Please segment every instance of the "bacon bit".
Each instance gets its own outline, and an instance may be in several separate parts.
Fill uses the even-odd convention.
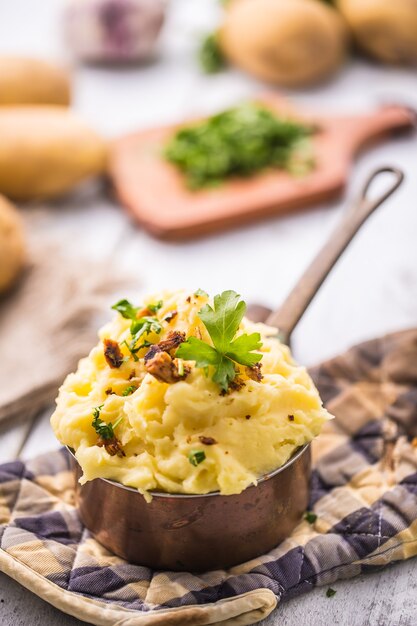
[[[205,436],[199,436],[199,440],[205,445],[213,445],[217,443],[217,442],[214,438]]]
[[[156,354],[163,352],[168,353],[175,349],[182,343],[186,340],[185,333],[177,331],[173,331],[168,334],[166,339],[162,341],[157,344],[153,344],[146,353],[144,358],[145,364],[156,356]]]
[[[189,296],[186,298],[186,302],[189,303],[191,302],[191,296]]]
[[[117,341],[110,339],[104,339],[104,355],[107,363],[110,367],[115,369],[120,367],[123,362],[123,354]]]
[[[96,445],[100,447],[104,447],[107,452],[110,456],[117,456],[121,458],[127,456],[122,448],[121,442],[115,437],[111,439],[104,439],[101,437],[99,437]]]
[[[132,370],[129,376],[128,380],[131,380],[136,377],[136,371],[134,370]]]
[[[245,382],[238,376],[236,376],[234,380],[230,382],[228,391],[238,391],[245,387]],[[222,393],[224,396],[227,392]]]
[[[257,382],[262,382],[260,381],[264,378],[261,372],[262,363],[258,362],[252,366],[249,366],[245,368],[246,373],[249,378]]]
[[[288,415],[288,420],[290,421],[294,421],[295,417],[294,419],[294,415],[290,414],[292,415]]]
[[[251,419],[251,415],[247,414],[249,415],[247,415],[244,417],[248,420]]]
[[[105,390],[105,394],[108,395],[114,394],[113,393],[113,392],[112,388],[109,388]]]
[[[163,318],[163,321],[165,321],[169,323],[178,315],[178,311],[174,310],[170,312]]]
[[[149,358],[145,359],[145,370],[160,382],[171,384],[175,383],[181,380],[184,380],[191,370],[189,366],[183,364],[183,372],[181,376],[178,367],[178,360],[171,357],[167,352],[159,351]]]

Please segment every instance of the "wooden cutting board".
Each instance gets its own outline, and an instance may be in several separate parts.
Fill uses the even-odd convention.
[[[329,200],[341,194],[347,181],[352,162],[360,150],[372,143],[398,131],[405,131],[414,128],[416,123],[416,112],[403,106],[388,106],[366,115],[342,116],[313,116],[304,111],[296,111],[287,101],[275,96],[257,98],[277,113],[289,115],[294,118],[317,124],[320,130],[312,139],[316,167],[305,177],[295,177],[283,171],[273,170],[257,175],[252,178],[230,180],[215,188],[196,191],[186,189],[182,176],[174,166],[165,161],[161,155],[163,147],[180,125],[174,125],[143,130],[116,140],[113,145],[110,160],[110,175],[118,198],[144,228],[156,236],[166,239],[184,239],[231,227],[271,215],[287,213]]]

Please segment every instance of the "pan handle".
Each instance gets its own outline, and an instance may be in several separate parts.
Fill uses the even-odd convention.
[[[397,168],[387,166],[379,168],[372,173],[367,180],[360,195],[343,217],[340,223],[327,242],[304,273],[279,309],[268,317],[266,323],[279,329],[279,336],[282,341],[287,344],[294,329],[328,275],[352,239],[369,216],[386,200],[391,196],[400,185],[404,178],[403,172]],[[373,199],[369,197],[370,188],[377,177],[385,173],[393,174],[393,180],[386,190]]]

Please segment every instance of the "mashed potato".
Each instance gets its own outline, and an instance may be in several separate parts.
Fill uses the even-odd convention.
[[[213,380],[208,368],[196,367],[194,362],[186,362],[183,379],[172,383],[162,382],[146,370],[144,358],[150,346],[146,346],[133,356],[129,350],[131,320],[118,315],[99,332],[100,341],[87,358],[80,361],[77,371],[67,377],[59,392],[56,409],[51,419],[53,430],[60,441],[73,449],[83,471],[82,483],[98,477],[111,479],[138,489],[149,500],[152,489],[175,493],[202,494],[218,490],[224,495],[238,494],[264,474],[278,468],[287,461],[297,448],[312,440],[331,417],[323,407],[318,392],[306,370],[294,363],[288,348],[276,339],[276,329],[243,318],[237,334],[259,332],[261,336],[262,380],[252,379],[245,367],[239,365],[239,384],[224,394]],[[211,344],[210,336],[197,313],[209,300],[205,293],[164,292],[147,299],[144,307],[162,300],[162,304],[155,314],[163,327],[160,333],[151,332],[145,337],[148,342],[154,344],[166,339],[172,331],[180,331]],[[92,423],[94,413],[103,422],[113,424],[117,453],[100,441]],[[111,367],[104,353],[105,341],[116,342],[124,361]]]

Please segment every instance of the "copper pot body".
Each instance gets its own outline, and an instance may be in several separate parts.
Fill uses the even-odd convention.
[[[154,492],[150,503],[136,490],[106,479],[96,479],[81,486],[77,481],[82,472],[74,458],[77,501],[81,520],[101,544],[117,555],[131,562],[152,568],[182,571],[203,571],[230,567],[249,560],[267,552],[275,547],[289,535],[300,520],[308,505],[310,472],[310,446],[306,445],[297,451],[286,464],[277,470],[261,478],[256,486],[251,486],[238,495],[223,496],[216,492],[203,495],[189,495]]]

